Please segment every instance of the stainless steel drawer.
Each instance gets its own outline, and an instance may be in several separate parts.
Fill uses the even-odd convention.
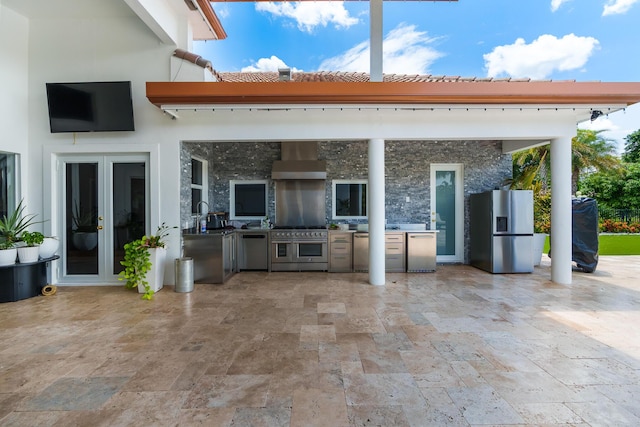
[[[352,242],[352,237],[353,233],[348,233],[330,232],[329,235],[329,243],[342,243],[351,244]]]

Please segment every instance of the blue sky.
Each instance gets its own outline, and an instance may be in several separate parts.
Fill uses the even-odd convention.
[[[384,73],[477,76],[588,81],[640,81],[640,0],[460,0],[456,2],[410,1],[385,1],[383,6],[384,60]],[[194,51],[212,62],[214,69],[221,71],[274,71],[285,66],[299,71],[369,71],[369,2],[309,1],[300,3],[232,2],[211,3],[228,35],[226,40],[195,43]],[[640,128],[640,105],[580,126],[610,130],[604,135],[618,141],[622,148],[624,136]]]

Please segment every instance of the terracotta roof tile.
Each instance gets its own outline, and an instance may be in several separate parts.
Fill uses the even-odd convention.
[[[533,80],[527,78],[509,78],[469,77],[438,75],[400,74],[383,74],[383,82],[529,82]],[[317,71],[315,72],[292,72],[291,81],[298,82],[369,82],[369,73],[359,72],[323,71]],[[279,74],[276,72],[220,72],[214,71],[214,74],[219,77],[219,81],[224,82],[279,82]]]

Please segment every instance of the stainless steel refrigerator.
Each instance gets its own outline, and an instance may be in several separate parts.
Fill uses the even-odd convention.
[[[471,265],[492,273],[529,273],[533,271],[532,243],[533,239],[533,192],[529,190],[494,190],[470,195],[469,225],[470,229],[470,261]]]

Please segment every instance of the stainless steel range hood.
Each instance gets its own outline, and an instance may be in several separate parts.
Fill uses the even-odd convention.
[[[281,160],[274,162],[272,169],[272,178],[275,182],[276,198],[276,226],[316,226],[325,224],[325,203],[326,161],[317,159],[318,147],[317,142],[282,142],[281,147]]]
[[[274,161],[272,168],[272,179],[277,180],[326,180],[326,161],[317,159],[317,142],[283,142],[281,145],[281,160]]]
[[[272,179],[277,180],[326,180],[326,162],[322,160],[307,160],[283,161],[275,161],[272,168]]]

